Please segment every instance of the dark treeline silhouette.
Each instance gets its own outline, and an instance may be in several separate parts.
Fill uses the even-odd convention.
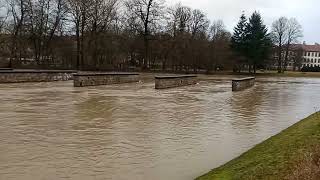
[[[270,58],[270,52],[269,35],[266,28],[263,24],[260,14],[255,12],[248,22],[245,18],[243,33],[236,27],[234,37],[226,30],[222,20],[210,22],[205,13],[200,10],[190,8],[179,3],[171,7],[166,6],[164,0],[94,0],[90,1],[86,0],[0,0],[1,4],[0,23],[0,61],[7,60],[12,67],[48,68],[55,68],[89,70],[149,70],[195,72],[201,71],[206,72],[225,69],[235,69],[240,70],[245,67],[251,70],[264,65],[266,59]]]

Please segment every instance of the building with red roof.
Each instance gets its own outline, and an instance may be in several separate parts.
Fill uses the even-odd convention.
[[[290,45],[290,50],[288,56],[288,62],[284,62],[284,64],[287,68],[287,70],[295,70],[300,69],[305,66],[307,66],[311,67],[320,66],[320,44],[316,43],[313,45],[308,45],[304,42],[303,44],[294,44]],[[274,58],[276,60],[275,63],[277,64],[278,57],[276,52]],[[285,59],[285,52],[282,53],[283,58],[281,59]],[[275,67],[276,68],[277,65],[276,64]]]

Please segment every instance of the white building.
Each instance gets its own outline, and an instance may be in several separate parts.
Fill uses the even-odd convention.
[[[320,45],[316,43],[315,45],[310,45],[302,44],[303,53],[302,60],[302,66],[310,66],[308,67],[320,66]]]
[[[290,50],[288,56],[288,62],[284,62],[283,66],[285,66],[286,64],[287,70],[298,70],[306,66],[311,67],[320,66],[320,44],[315,43],[314,45],[308,45],[305,43],[301,44],[293,44],[290,46]],[[278,55],[276,51],[275,50],[274,58],[275,62],[273,68],[277,70],[278,64]],[[284,61],[286,55],[284,51],[282,54],[282,58]]]

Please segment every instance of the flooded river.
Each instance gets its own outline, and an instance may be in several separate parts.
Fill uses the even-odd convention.
[[[240,92],[231,92],[231,76],[209,77],[204,76],[198,85],[165,90],[155,90],[152,78],[148,74],[141,83],[81,88],[74,88],[72,82],[5,84],[0,84],[0,179],[11,180],[52,180],[60,179],[87,180],[91,179],[98,180],[190,180],[234,158],[258,143],[288,127],[303,118],[320,109],[320,79],[304,78],[258,78],[256,86],[250,89]]]

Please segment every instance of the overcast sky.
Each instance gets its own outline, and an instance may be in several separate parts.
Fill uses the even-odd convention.
[[[310,44],[314,44],[316,42],[320,43],[320,4],[319,0],[167,0],[167,3],[172,5],[179,2],[194,9],[199,9],[206,13],[210,21],[216,20],[220,19],[223,20],[228,30],[232,32],[233,28],[237,23],[242,12],[245,11],[245,14],[248,16],[256,10],[260,12],[263,18],[265,23],[269,29],[273,21],[282,16],[291,17],[295,17],[300,23],[303,27],[303,32],[304,36],[300,41],[305,41]]]

